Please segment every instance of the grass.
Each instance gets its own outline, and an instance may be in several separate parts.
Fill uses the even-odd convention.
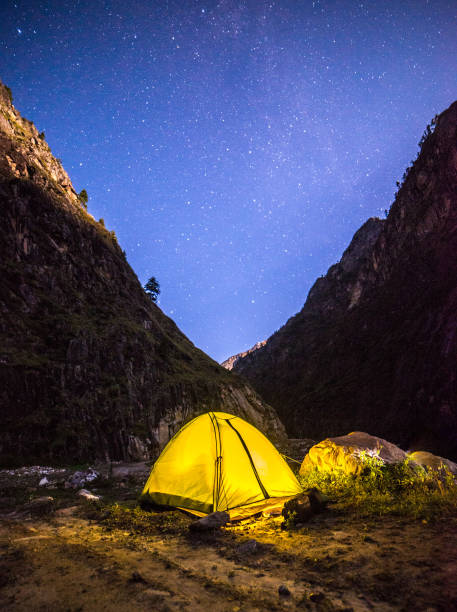
[[[359,476],[348,475],[341,472],[326,473],[314,471],[305,476],[298,477],[305,490],[314,487],[318,489],[332,500],[338,503],[341,510],[350,512],[360,517],[376,517],[388,515],[395,515],[413,519],[421,519],[426,521],[454,514],[457,510],[457,479],[447,470],[435,471],[427,470],[408,461],[392,465],[384,465],[382,461],[375,457],[365,457],[365,471]]]
[[[124,504],[115,503],[102,507],[99,511],[95,511],[94,515],[103,525],[109,529],[127,530],[133,534],[138,535],[173,534],[180,534],[187,530],[191,518],[179,511],[173,510],[162,512],[152,512],[146,511],[137,506],[133,507],[129,507]]]

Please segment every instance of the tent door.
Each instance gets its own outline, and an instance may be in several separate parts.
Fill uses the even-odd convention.
[[[255,476],[258,482],[260,488],[265,499],[270,497],[268,493],[260,479],[259,475],[257,471],[251,455],[247,446],[244,440],[239,432],[232,424],[227,418],[226,421],[230,427],[234,430],[238,437],[248,457]]]

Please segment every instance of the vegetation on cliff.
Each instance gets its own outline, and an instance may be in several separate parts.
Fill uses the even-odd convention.
[[[0,458],[5,464],[43,459],[74,462],[98,457],[108,459],[143,459],[152,457],[187,419],[210,409],[234,412],[271,434],[283,435],[283,429],[274,411],[260,400],[249,386],[221,367],[193,345],[148,297],[127,262],[114,234],[87,212],[87,192],[76,193],[68,176],[32,123],[22,117],[12,105],[8,91],[0,84],[0,269],[2,281],[0,288]]]
[[[352,430],[362,430],[392,440],[404,448],[428,450],[451,458],[457,458],[457,381],[455,371],[457,355],[457,268],[455,256],[457,252],[457,168],[457,102],[436,118],[421,140],[419,155],[406,173],[387,218],[370,220],[359,230],[339,263],[330,268],[326,276],[318,279],[310,291],[303,309],[293,317],[258,350],[237,360],[234,369],[248,379],[262,396],[276,408],[290,436],[319,439],[343,434]]]

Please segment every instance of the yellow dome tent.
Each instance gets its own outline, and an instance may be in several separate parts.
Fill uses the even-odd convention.
[[[301,486],[288,466],[277,450],[261,432],[239,417],[221,412],[209,412],[195,418],[181,428],[168,443],[155,463],[141,495],[141,500],[158,505],[177,507],[201,515],[217,511],[229,511],[231,519],[258,512],[302,492]]]

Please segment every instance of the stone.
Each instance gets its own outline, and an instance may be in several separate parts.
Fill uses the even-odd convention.
[[[45,485],[49,484],[49,479],[48,481],[47,477],[43,477],[39,482],[39,486],[47,486]]]
[[[148,583],[138,571],[133,571],[129,580],[132,582],[141,583]]]
[[[323,601],[323,600],[325,597],[325,595],[321,592],[314,592],[309,595],[309,598],[312,602],[317,603]]]
[[[329,500],[322,492],[315,488],[310,488],[307,492],[311,507],[311,509],[315,514],[319,513],[325,509]]]
[[[282,584],[278,588],[278,594],[282,597],[288,597],[292,594],[291,593],[287,586]]]
[[[141,440],[138,436],[130,435],[128,438],[128,444],[127,451],[130,459],[135,462],[139,462],[150,459],[150,452],[148,447],[146,443]]]
[[[142,592],[144,593],[142,594],[143,598],[148,597],[153,598],[151,599],[157,600],[158,598],[162,599],[170,596],[172,594],[168,591],[160,590],[158,589],[148,588]]]
[[[237,547],[236,552],[240,555],[248,555],[253,554],[253,553],[258,551],[260,547],[259,546],[258,542],[254,539],[249,539]]]
[[[290,500],[285,503],[282,511],[282,515],[284,518],[286,527],[290,527],[299,523],[307,522],[312,516],[314,514],[309,497],[306,493],[301,495]]]
[[[408,458],[415,463],[429,469],[436,471],[448,471],[457,477],[457,464],[445,458],[438,456],[426,451],[416,451],[408,454]]]
[[[147,478],[152,468],[143,461],[136,463],[126,463],[112,464],[107,476],[115,480],[136,479],[139,483],[144,484],[144,482]]]
[[[54,498],[50,496],[44,496],[33,499],[29,502],[23,506],[22,510],[34,514],[38,515],[42,515],[47,514],[53,511],[54,507]]]
[[[92,468],[88,468],[88,470],[82,471],[77,471],[65,482],[64,487],[67,488],[79,488],[86,484],[86,483],[91,482],[98,478],[100,474]]]
[[[206,531],[214,529],[217,529],[226,524],[230,521],[230,515],[226,512],[222,512],[218,511],[214,512],[191,523],[189,527],[191,531]]]
[[[99,501],[102,497],[98,495],[96,495],[85,489],[80,489],[82,490],[78,491],[77,495],[84,498],[85,500],[93,502],[95,501]]]
[[[71,516],[78,510],[78,506],[69,506],[71,507],[62,508],[58,510],[56,510],[55,515],[58,516],[63,517],[67,517]]]
[[[346,474],[359,475],[364,469],[366,462],[366,458],[374,457],[379,459],[384,464],[393,464],[403,462],[407,457],[406,453],[397,446],[381,438],[362,432],[353,432],[344,436],[328,438],[313,446],[302,462],[299,473],[304,475],[315,469],[324,472],[340,471]]]

